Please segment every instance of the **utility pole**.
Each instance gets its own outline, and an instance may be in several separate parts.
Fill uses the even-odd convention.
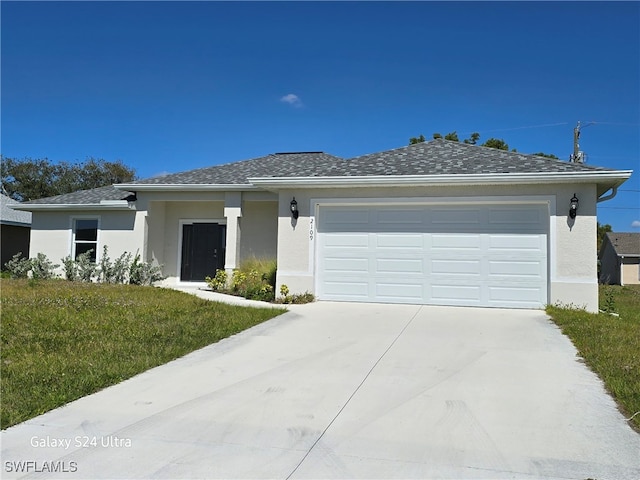
[[[585,153],[579,150],[579,142],[581,126],[581,122],[579,121],[574,129],[573,152],[570,156],[570,162],[577,163],[584,163],[585,159]],[[591,122],[584,126],[586,127],[595,124],[595,122]]]

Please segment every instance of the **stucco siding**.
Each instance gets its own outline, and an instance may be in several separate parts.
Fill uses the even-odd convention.
[[[265,202],[267,201],[245,201],[242,205],[240,248],[240,260],[252,257],[270,259],[275,259],[277,254],[278,212],[278,205],[277,201]]]
[[[29,256],[34,258],[39,253],[43,253],[54,263],[60,264],[63,258],[72,254],[73,248],[73,219],[80,218],[95,218],[99,219],[98,244],[98,250],[97,254],[99,259],[105,245],[108,247],[108,254],[113,260],[125,252],[135,253],[139,251],[142,255],[143,243],[143,217],[142,212],[130,211],[104,211],[92,213],[84,211],[73,212],[69,211],[61,212],[36,212],[32,215],[32,229]],[[59,268],[58,273],[62,274],[63,270]]]
[[[640,284],[640,259],[636,258],[625,258],[621,266],[622,273],[622,284],[625,285]]]

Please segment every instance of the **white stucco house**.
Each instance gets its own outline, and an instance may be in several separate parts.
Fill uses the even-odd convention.
[[[319,300],[526,308],[541,308],[550,303],[572,304],[595,312],[598,307],[596,231],[596,204],[615,195],[615,191],[632,173],[438,139],[387,151],[346,159],[319,152],[283,153],[28,202],[18,207],[32,212],[31,257],[40,251],[55,261],[93,248],[100,254],[103,245],[108,245],[112,259],[124,251],[139,252],[146,259],[162,265],[166,283],[197,284],[220,267],[231,271],[247,256],[276,257],[278,266],[276,292],[285,283],[292,293],[313,292]]]

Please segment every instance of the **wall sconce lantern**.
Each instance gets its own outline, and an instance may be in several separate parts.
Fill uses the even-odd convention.
[[[294,196],[292,200],[290,203],[290,209],[292,217],[297,220],[299,216],[298,205],[297,207],[297,202],[295,199],[295,197]]]
[[[572,220],[576,217],[578,208],[579,201],[574,192],[574,196],[571,198],[570,202],[570,206],[569,215]]]

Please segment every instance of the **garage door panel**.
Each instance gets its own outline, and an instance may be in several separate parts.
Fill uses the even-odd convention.
[[[318,219],[318,251],[317,294],[320,299],[353,301],[507,307],[514,308],[543,308],[547,300],[547,210],[545,205],[478,205],[469,206],[431,206],[403,208],[378,206],[349,207],[345,215],[335,213],[342,207],[321,207]],[[357,218],[362,222],[354,225],[343,223]]]
[[[422,282],[418,283],[388,283],[382,282],[380,283],[376,283],[375,288],[376,297],[389,301],[394,301],[400,303],[408,303],[404,301],[410,301],[413,303],[421,303],[423,296],[423,287]]]
[[[479,251],[481,247],[480,244],[480,235],[468,234],[460,234],[456,235],[452,234],[430,234],[431,249],[444,251],[449,250],[463,250],[461,249]]]
[[[344,274],[353,273],[365,275],[369,273],[369,258],[344,258],[340,257],[336,258],[328,258],[324,259],[324,269],[329,274]]]
[[[424,274],[424,263],[422,259],[390,258],[377,259],[375,271],[376,274],[393,273],[408,274]]]
[[[521,234],[523,235],[510,235],[501,234],[497,235],[487,235],[489,244],[489,250],[529,250],[539,252],[544,245],[541,245],[542,240],[539,235]]]
[[[476,226],[480,225],[481,219],[481,213],[479,209],[475,208],[453,207],[435,207],[431,209],[430,221],[434,225],[455,225],[456,227],[465,226]]]
[[[509,278],[502,278],[502,280],[511,281],[518,281],[519,278],[525,281],[529,281],[533,278],[538,281],[542,280],[545,274],[546,264],[541,261],[524,261],[520,260],[504,261],[498,261],[492,260],[488,262],[489,268],[489,276],[491,280],[496,280],[496,277],[511,277]]]
[[[325,245],[327,248],[336,247],[340,249],[347,247],[359,247],[368,248],[369,244],[369,235],[366,233],[353,233],[349,234],[343,233],[335,233],[325,238]]]
[[[422,250],[424,247],[424,235],[419,233],[413,234],[406,234],[398,233],[394,234],[390,233],[382,233],[375,235],[374,241],[377,248],[391,248],[395,250],[414,249]]]
[[[476,285],[438,284],[431,286],[431,298],[434,303],[443,304],[452,304],[459,305],[463,304],[468,305],[479,305],[481,300],[481,288]]]
[[[367,301],[370,297],[369,292],[369,282],[358,279],[344,279],[340,281],[327,281],[325,285],[325,293],[334,299],[339,300]]]
[[[420,229],[424,222],[424,210],[420,209],[409,210],[407,209],[385,209],[385,210],[377,210],[372,220],[385,231],[384,227],[388,226],[390,231],[400,231],[416,229]]]
[[[470,259],[466,260],[457,258],[451,258],[449,259],[439,259],[431,261],[431,271],[432,275],[443,274],[471,275],[478,276],[480,275],[481,267],[481,261],[478,259]]]
[[[541,223],[541,210],[535,206],[527,207],[519,206],[510,208],[491,208],[488,212],[488,224],[492,226],[505,226],[511,231],[517,228],[521,229],[525,231],[530,230],[531,226],[535,227]]]

